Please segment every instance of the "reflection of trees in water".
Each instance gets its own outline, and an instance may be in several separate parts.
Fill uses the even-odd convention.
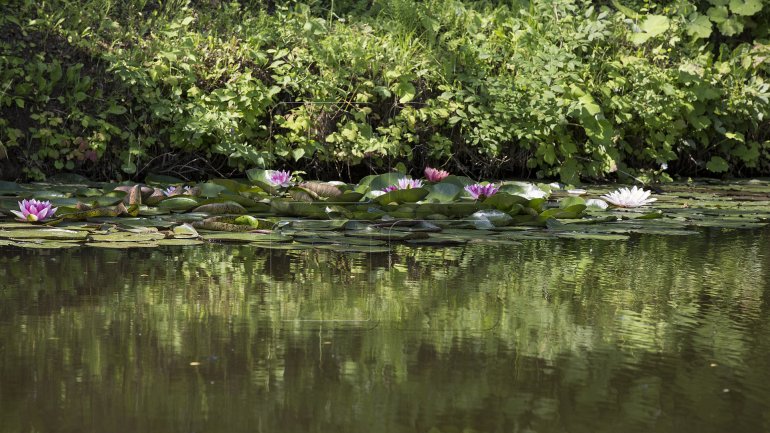
[[[341,429],[347,420],[375,431],[403,430],[408,419],[412,430],[465,426],[488,431],[509,431],[526,427],[544,431],[572,424],[594,432],[618,425],[661,430],[674,429],[677,414],[687,413],[703,432],[734,422],[735,431],[761,425],[760,397],[767,397],[770,324],[768,309],[769,232],[722,232],[679,238],[635,237],[627,242],[530,241],[520,245],[424,249],[396,248],[393,254],[347,255],[315,250],[286,251],[237,246],[117,251],[83,249],[64,253],[3,250],[0,255],[0,291],[0,368],[2,387],[0,414],[5,420],[25,403],[37,414],[42,408],[27,398],[29,389],[52,397],[50,411],[66,410],[96,414],[143,413],[148,419],[183,420],[211,431],[242,428],[260,423],[289,431]],[[303,322],[308,319],[354,320],[358,322]],[[726,386],[742,388],[742,392],[720,394]],[[722,414],[711,424],[705,423],[710,413]]]

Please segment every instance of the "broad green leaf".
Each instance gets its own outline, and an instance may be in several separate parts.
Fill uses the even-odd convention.
[[[763,6],[761,0],[731,0],[729,4],[731,12],[738,15],[751,16],[762,10]]]
[[[161,209],[182,211],[186,211],[198,206],[199,205],[198,201],[190,197],[182,196],[174,196],[161,201],[156,206]]]
[[[142,233],[120,232],[114,232],[107,234],[93,234],[88,238],[92,242],[140,242],[153,241],[165,238],[165,235],[158,233]]]
[[[739,18],[735,16],[731,16],[731,17],[717,25],[721,33],[726,36],[734,36],[739,34],[743,32],[744,28],[744,24]]]
[[[715,6],[707,9],[707,14],[710,20],[715,23],[719,24],[727,20],[729,15],[728,10],[726,6]]]
[[[413,203],[423,199],[430,193],[426,188],[410,188],[408,189],[402,189],[391,191],[377,197],[375,201],[383,205],[391,203]]]
[[[709,161],[706,166],[708,170],[714,173],[720,173],[725,172],[730,168],[726,160],[718,156],[713,156]]]
[[[402,81],[395,87],[394,91],[399,98],[399,102],[403,104],[411,101],[415,98],[416,90],[413,84],[407,81]]]
[[[686,25],[686,32],[691,36],[698,38],[707,38],[711,35],[712,31],[712,24],[708,17],[704,15],[696,14],[698,16]]]
[[[563,198],[559,202],[559,207],[562,209],[566,209],[572,206],[577,205],[586,205],[586,201],[580,197],[571,196]]]
[[[668,17],[660,15],[648,15],[645,19],[640,25],[641,29],[652,37],[658,36],[668,30],[670,26],[670,20]]]
[[[237,214],[244,214],[247,212],[245,208],[238,203],[231,201],[220,203],[212,203],[206,204],[199,206],[192,211],[195,212],[204,213],[214,215]]]
[[[447,182],[440,182],[429,187],[431,192],[425,197],[425,202],[431,202],[448,203],[457,199],[462,192],[462,188],[453,183]]]

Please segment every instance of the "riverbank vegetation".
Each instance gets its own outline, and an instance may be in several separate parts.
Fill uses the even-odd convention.
[[[632,177],[664,181],[675,175],[770,175],[769,3],[765,0],[585,1],[342,0],[238,2],[170,0],[46,1],[18,0],[0,8],[0,178],[38,180],[59,172],[75,172],[95,179],[142,180],[148,173],[171,174],[188,179],[229,176],[253,168],[291,167],[317,177],[352,180],[399,165],[420,171],[428,163],[476,178],[514,176],[560,179],[564,182]]]

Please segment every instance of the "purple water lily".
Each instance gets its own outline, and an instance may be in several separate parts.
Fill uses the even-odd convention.
[[[444,170],[435,169],[430,167],[426,167],[424,171],[425,176],[428,181],[433,182],[439,182],[449,176],[449,172]]]
[[[291,179],[293,174],[289,171],[285,171],[269,170],[265,172],[265,175],[267,182],[274,186],[279,187],[288,187],[292,185]]]
[[[383,189],[383,192],[389,192],[397,190],[419,188],[423,186],[422,181],[418,179],[401,178],[396,185],[391,185]]]
[[[24,200],[18,203],[19,205],[20,211],[10,211],[16,215],[20,221],[27,221],[31,222],[40,221],[50,218],[55,214],[57,208],[53,208],[49,201],[42,202],[34,199]]]
[[[180,195],[184,194],[189,193],[192,188],[189,186],[183,186],[185,187],[177,186],[171,186],[162,191],[165,196]]]
[[[472,185],[469,185],[464,188],[473,199],[476,200],[483,198],[489,197],[495,194],[499,191],[499,187],[498,187],[493,184],[481,185],[483,184],[476,184]]]

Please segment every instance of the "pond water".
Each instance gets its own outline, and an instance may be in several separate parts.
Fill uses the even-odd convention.
[[[354,432],[770,432],[770,229],[754,230],[707,230],[691,236],[634,235],[627,241],[569,240],[525,240],[515,245],[468,244],[457,248],[412,248],[398,245],[388,254],[347,254],[315,250],[285,251],[227,245],[121,250],[82,248],[71,250],[26,250],[10,247],[0,248],[0,432]]]

